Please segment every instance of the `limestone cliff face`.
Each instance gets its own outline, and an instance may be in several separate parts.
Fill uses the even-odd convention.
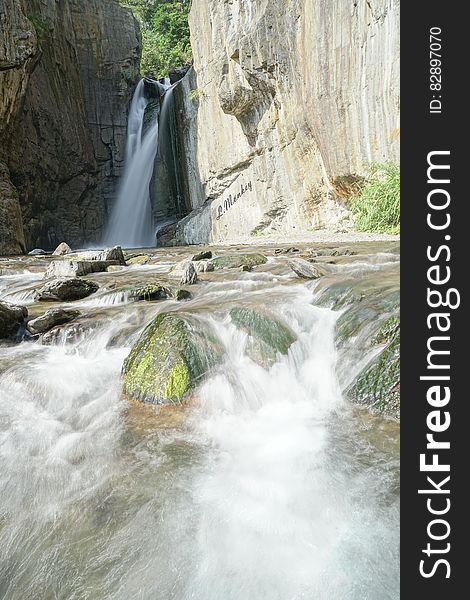
[[[177,230],[180,241],[193,242],[230,239],[255,233],[300,231],[313,227],[325,227],[342,230],[352,226],[347,206],[347,197],[372,162],[399,161],[399,0],[194,0],[190,20],[194,67],[178,91],[186,160],[186,180],[190,182],[192,208],[195,212],[181,222]]]
[[[59,3],[54,0],[3,0],[0,10],[2,29],[0,37],[0,124],[2,135],[0,159],[7,166],[2,170],[4,183],[9,169],[9,191],[0,192],[0,206],[6,206],[4,199],[8,196],[9,215],[16,220],[0,230],[0,253],[19,252],[24,241],[6,242],[6,232],[23,230],[27,248],[52,247],[63,239],[74,246],[95,242],[99,239],[123,164],[129,102],[138,77],[140,56],[140,35],[138,26],[130,11],[121,7],[115,0],[64,0]],[[18,220],[19,212],[11,209],[13,196],[19,198],[22,215],[22,227]]]

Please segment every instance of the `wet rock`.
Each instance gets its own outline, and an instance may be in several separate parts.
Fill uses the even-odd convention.
[[[91,321],[86,321],[84,322],[74,322],[54,327],[42,335],[40,339],[40,343],[45,346],[54,345],[72,344],[80,341],[86,339],[90,332],[98,328],[99,323]]]
[[[176,245],[176,235],[177,223],[173,223],[158,229],[156,237],[157,247],[167,247]]]
[[[252,267],[250,268],[267,263],[267,259],[264,255],[256,253],[251,253],[249,254],[236,254],[220,256],[213,259],[213,262],[215,269],[229,268],[239,268],[243,266]]]
[[[76,310],[58,308],[54,308],[47,311],[41,316],[31,320],[27,324],[27,330],[33,335],[44,333],[56,326],[65,324],[80,316],[80,312]]]
[[[62,278],[49,281],[40,289],[35,292],[35,299],[38,301],[73,301],[82,299],[96,292],[99,288],[98,284],[92,281],[76,278]]]
[[[192,297],[191,293],[187,290],[183,289],[178,289],[173,292],[173,298],[178,301],[186,300],[191,298]]]
[[[146,328],[132,349],[123,366],[124,385],[123,390],[125,395],[132,399],[159,404],[181,402],[186,395],[209,370],[221,361],[223,353],[222,345],[215,335],[199,322],[189,316],[175,313],[161,313]]]
[[[197,283],[198,278],[196,269],[194,263],[190,259],[186,259],[176,264],[170,271],[169,275],[173,278],[178,278],[181,285],[189,285]]]
[[[46,279],[62,277],[78,277],[87,275],[92,273],[105,272],[111,266],[119,266],[116,261],[86,260],[57,260],[50,263],[44,276]]]
[[[240,271],[243,272],[251,272],[253,268],[252,266],[248,265],[243,265],[240,267]]]
[[[400,317],[394,316],[386,320],[374,340],[376,344],[384,344],[384,348],[374,358],[360,373],[346,392],[348,398],[358,404],[364,405],[376,412],[396,419],[400,419]]]
[[[206,272],[213,272],[215,269],[213,262],[210,260],[201,260],[193,262],[193,264],[197,273]]]
[[[54,256],[61,256],[66,254],[72,252],[72,250],[68,244],[64,242],[61,242],[57,247],[52,254]]]
[[[197,261],[207,260],[212,258],[212,251],[208,250],[207,250],[199,252],[192,257],[192,261],[196,262]]]
[[[14,337],[22,326],[28,315],[27,307],[14,305],[0,300],[0,339],[6,339]]]
[[[247,346],[247,352],[250,358],[262,366],[267,368],[276,362],[279,354],[287,355],[290,346],[295,342],[296,337],[289,327],[285,324],[277,317],[266,312],[243,307],[236,307],[230,310],[230,316],[235,326],[248,334],[249,338]]]
[[[323,276],[325,273],[322,269],[300,258],[289,260],[288,264],[291,269],[300,277],[306,279],[317,279]]]
[[[137,301],[144,301],[161,300],[169,298],[171,295],[171,291],[167,288],[157,283],[151,283],[149,284],[138,285],[120,289],[115,291],[122,291],[127,292],[132,300]]]
[[[28,253],[29,256],[37,256],[46,255],[47,253],[46,251],[42,249],[37,248],[35,249],[34,249],[29,252]]]
[[[150,255],[141,254],[141,255],[134,256],[126,260],[127,265],[144,265],[148,263],[150,259]]]
[[[124,265],[125,267],[126,263],[122,249],[119,245],[114,247],[101,250],[86,251],[75,253],[70,256],[70,259],[76,261],[106,261],[112,263]]]

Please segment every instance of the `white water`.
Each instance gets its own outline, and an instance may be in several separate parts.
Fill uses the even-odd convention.
[[[118,196],[105,235],[104,243],[109,246],[118,245],[129,248],[142,247],[151,247],[155,245],[155,233],[149,188],[153,173],[159,142],[159,125],[156,121],[143,136],[143,121],[148,100],[145,96],[144,80],[141,80],[136,88],[129,113],[124,175],[118,191]],[[161,113],[160,124],[166,117],[168,110],[164,107],[168,104],[167,93],[164,98]],[[169,86],[164,84],[163,89],[167,90]]]
[[[127,417],[120,394],[119,373],[128,348],[108,348],[108,343],[119,331],[133,323],[136,334],[143,323],[137,319],[139,307],[129,305],[75,346],[46,347],[30,344],[0,349],[0,598],[11,600],[129,600],[394,600],[398,598],[398,501],[396,491],[396,460],[361,438],[361,431],[338,389],[333,331],[337,314],[312,305],[312,293],[305,285],[286,286],[260,278],[264,293],[251,301],[270,299],[270,309],[282,316],[298,336],[287,357],[283,357],[268,371],[251,361],[245,351],[246,336],[221,314],[213,316],[220,304],[203,306],[203,298],[194,301],[199,317],[221,337],[227,353],[224,365],[201,386],[198,404],[188,409],[189,421],[183,428],[158,429],[144,417]],[[208,284],[207,296],[218,284]],[[152,304],[143,310],[156,312]]]

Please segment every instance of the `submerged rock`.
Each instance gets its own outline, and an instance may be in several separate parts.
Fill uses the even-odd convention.
[[[47,253],[46,251],[42,249],[37,248],[35,249],[34,249],[29,252],[28,253],[29,256],[37,256],[46,255]]]
[[[325,271],[314,265],[300,258],[289,260],[288,264],[291,269],[300,277],[306,279],[317,279],[321,277],[325,274]]]
[[[296,340],[296,336],[287,325],[283,323],[280,319],[273,315],[250,308],[240,307],[231,308],[230,314],[231,320],[237,328],[246,332],[249,336],[247,347],[247,352],[251,359],[264,367],[269,367],[276,362],[279,354],[286,355],[290,347]]]
[[[49,309],[49,310],[41,316],[31,320],[27,324],[27,330],[33,335],[41,334],[51,329],[56,326],[65,324],[80,316],[80,312],[76,310],[58,308]]]
[[[15,336],[24,323],[28,315],[27,307],[14,305],[0,300],[0,339],[7,339]]]
[[[215,269],[230,268],[238,268],[245,266],[253,268],[253,267],[267,263],[267,259],[264,255],[257,253],[252,253],[250,254],[236,254],[220,256],[213,259],[213,262]]]
[[[127,397],[141,401],[160,404],[164,403],[181,402],[195,383],[222,359],[223,351],[220,341],[200,323],[186,315],[174,313],[161,313],[146,328],[132,349],[123,366],[124,385],[123,390]]]
[[[364,405],[382,414],[398,419],[400,418],[400,318],[393,316],[386,320],[374,340],[376,344],[386,344],[383,349],[361,372],[347,391],[348,398],[356,403]]]
[[[192,297],[191,293],[187,290],[183,289],[177,289],[172,294],[174,299],[178,301],[186,300],[191,298]]]
[[[49,281],[41,288],[35,292],[35,299],[39,301],[73,301],[82,299],[96,292],[99,288],[98,284],[92,281],[76,278],[62,278]]]
[[[47,346],[54,345],[73,344],[85,339],[91,332],[99,327],[99,322],[90,320],[82,322],[78,321],[56,326],[43,334],[40,340],[40,344]]]
[[[169,275],[173,278],[178,278],[181,285],[189,285],[197,283],[198,278],[196,269],[194,263],[189,259],[185,259],[174,266],[170,271]]]
[[[72,252],[72,250],[69,245],[65,242],[61,242],[57,247],[52,254],[54,256],[61,256],[66,254]]]

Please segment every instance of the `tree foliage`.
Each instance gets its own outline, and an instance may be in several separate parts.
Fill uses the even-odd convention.
[[[143,46],[141,68],[142,75],[147,75],[157,78],[167,75],[170,69],[190,64],[191,58],[191,49],[189,35],[188,17],[191,4],[191,0],[121,0],[121,4],[131,9],[141,25]]]

